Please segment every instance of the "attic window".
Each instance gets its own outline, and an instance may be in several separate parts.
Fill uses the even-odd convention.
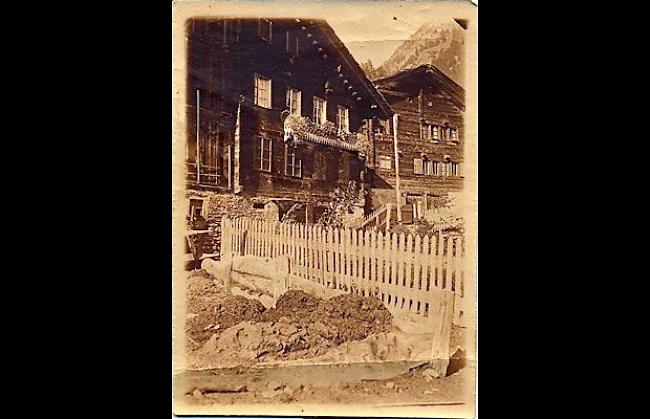
[[[268,19],[262,18],[258,20],[258,34],[260,38],[270,43],[272,42],[272,22]]]
[[[295,57],[299,57],[299,40],[298,33],[288,30],[286,32],[285,49],[288,55]]]

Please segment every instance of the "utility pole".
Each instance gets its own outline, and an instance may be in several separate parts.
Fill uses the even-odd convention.
[[[400,225],[402,221],[401,206],[400,178],[399,175],[399,161],[398,138],[398,115],[396,112],[393,116],[393,128],[394,150],[395,165],[396,187],[397,215],[397,220]]]

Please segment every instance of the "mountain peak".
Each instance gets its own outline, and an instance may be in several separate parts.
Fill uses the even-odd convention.
[[[403,42],[381,66],[375,69],[368,66],[362,66],[370,79],[375,79],[389,76],[397,72],[425,64],[431,64],[435,66],[457,83],[462,86],[463,77],[464,31],[460,25],[454,21],[440,23],[436,22],[431,22],[421,25],[407,40]]]

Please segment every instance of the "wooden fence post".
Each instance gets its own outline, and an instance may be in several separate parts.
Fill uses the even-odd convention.
[[[430,307],[431,324],[433,333],[432,341],[430,367],[436,371],[440,377],[445,376],[449,363],[451,335],[451,328],[453,320],[453,311],[454,295],[450,290],[433,288],[432,291],[432,299]]]
[[[274,306],[282,294],[289,290],[290,286],[290,260],[288,256],[282,256],[276,259],[277,267],[277,279],[273,282],[275,282],[274,291]]]

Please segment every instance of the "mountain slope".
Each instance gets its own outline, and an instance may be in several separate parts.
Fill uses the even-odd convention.
[[[463,85],[463,64],[462,60],[464,53],[464,30],[455,22],[441,24],[433,23],[424,24],[407,40],[403,42],[381,66],[375,69],[371,63],[364,63],[362,67],[370,79],[375,79],[388,76],[402,70],[425,64],[433,64],[461,86]]]

